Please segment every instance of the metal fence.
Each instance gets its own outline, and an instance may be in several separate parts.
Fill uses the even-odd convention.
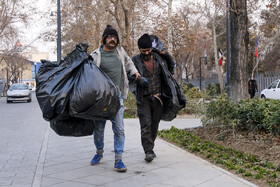
[[[256,75],[255,80],[257,81],[258,87],[259,92],[257,93],[256,94],[256,95],[260,94],[261,91],[266,88],[274,81],[278,79],[280,79],[280,72],[267,72],[262,74]],[[202,80],[202,90],[206,88],[210,83],[215,83],[213,84],[219,83],[219,81],[218,76],[213,76],[211,77],[207,77]],[[188,82],[185,80],[183,80],[183,82],[184,84],[189,83],[193,84],[195,87],[199,87],[200,86],[200,82],[199,78],[197,79],[193,79]],[[224,78],[224,83],[226,82],[226,78],[224,75],[223,80]],[[248,77],[248,82],[250,79],[250,77]]]
[[[204,90],[208,85],[212,83],[215,84],[219,83],[219,79],[218,76],[214,76],[210,77],[206,77],[203,79],[202,80],[202,90]],[[200,79],[198,78],[194,79],[189,79],[188,83],[184,78],[183,80],[183,84],[191,83],[194,87],[200,87]],[[224,75],[223,79],[224,83],[226,82],[226,78]]]
[[[260,92],[264,89],[268,87],[272,82],[278,79],[280,79],[280,72],[267,72],[256,76],[256,80],[258,85],[259,92]]]

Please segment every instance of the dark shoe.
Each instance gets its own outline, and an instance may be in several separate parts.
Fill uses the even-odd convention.
[[[156,158],[156,154],[154,152],[152,155],[153,158]]]
[[[91,161],[91,165],[95,165],[99,163],[100,161],[101,159],[102,161],[103,155],[96,154]]]
[[[121,159],[120,161],[116,162],[114,166],[114,170],[120,172],[126,172],[127,170],[127,169],[123,163]]]
[[[147,162],[151,162],[154,158],[153,154],[148,154],[147,152],[145,159],[143,159]]]

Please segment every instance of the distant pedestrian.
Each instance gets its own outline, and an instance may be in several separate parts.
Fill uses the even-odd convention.
[[[256,80],[255,81],[253,76],[252,76],[248,83],[248,91],[250,95],[250,98],[253,98],[255,96],[255,92],[258,92],[258,88]]]

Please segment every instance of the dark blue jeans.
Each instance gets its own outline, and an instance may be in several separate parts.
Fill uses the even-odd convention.
[[[116,155],[116,159],[121,160],[121,158],[124,148],[125,137],[124,130],[124,124],[123,117],[124,109],[123,100],[122,96],[119,96],[121,107],[114,117],[110,120],[112,124],[112,129],[114,133],[114,150]],[[103,153],[104,145],[104,135],[106,120],[95,120],[94,135],[93,133],[94,138],[94,142],[97,150],[97,153]]]

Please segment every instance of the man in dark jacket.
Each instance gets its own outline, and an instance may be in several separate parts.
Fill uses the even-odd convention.
[[[258,88],[256,80],[255,81],[253,76],[252,76],[250,81],[249,79],[248,86],[248,91],[250,95],[250,98],[253,98],[255,96],[255,92],[258,92]]]
[[[162,77],[171,76],[170,72],[168,72],[168,66],[166,61],[158,54],[152,51],[152,42],[150,36],[147,34],[145,34],[139,38],[138,43],[140,54],[136,55],[132,59],[138,71],[142,77],[138,78],[136,81],[136,89],[133,91],[136,96],[137,104],[137,110],[140,122],[141,130],[141,141],[145,154],[145,161],[150,162],[156,157],[156,155],[153,150],[154,148],[154,143],[157,136],[158,127],[164,111],[164,102],[162,96],[165,82]]]

